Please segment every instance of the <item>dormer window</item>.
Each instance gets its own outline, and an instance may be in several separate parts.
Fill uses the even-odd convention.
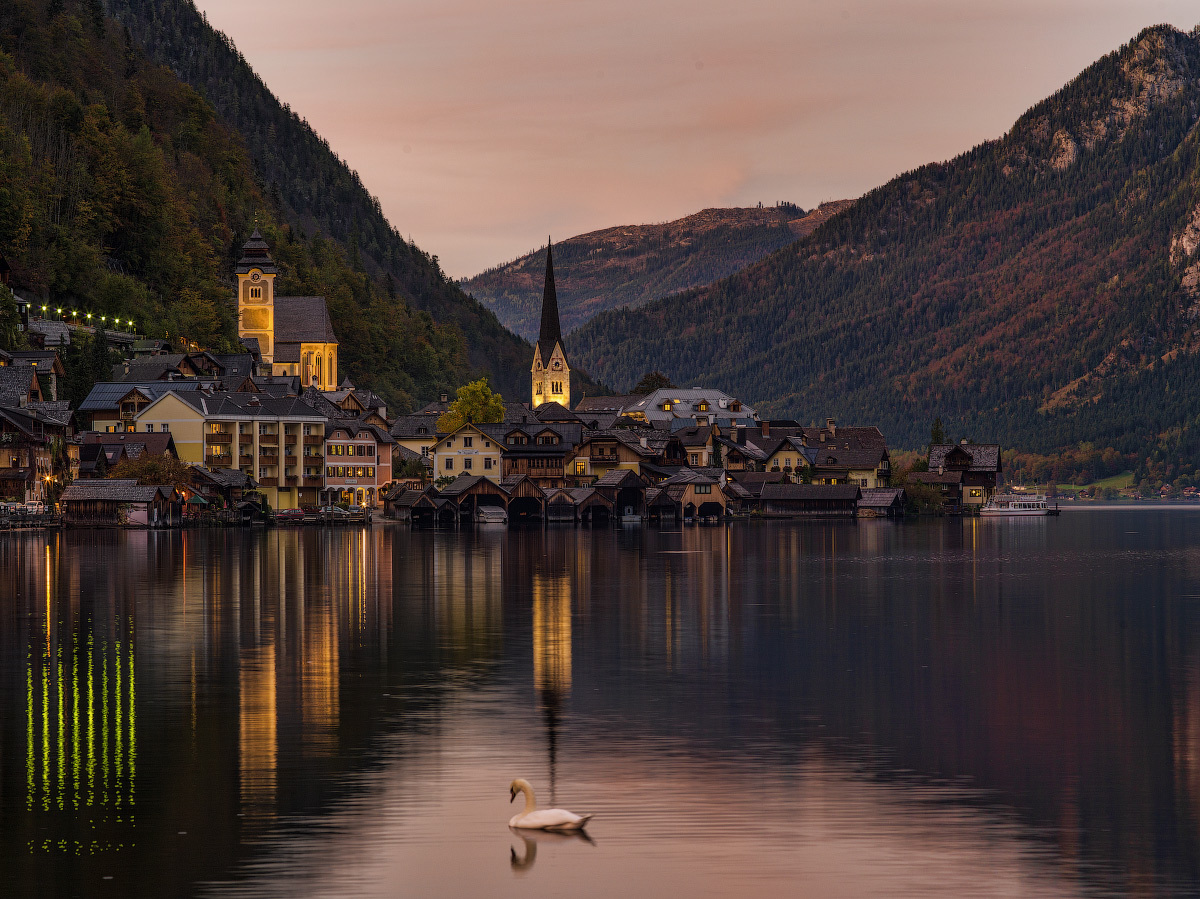
[[[706,401],[701,401],[698,406],[698,410],[701,412],[707,412],[709,407]]]

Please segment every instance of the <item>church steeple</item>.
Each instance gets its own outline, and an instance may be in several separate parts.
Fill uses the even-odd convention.
[[[532,404],[534,408],[548,402],[557,402],[570,409],[570,371],[562,341],[553,266],[551,245],[548,240],[545,280],[539,337],[534,349],[534,357],[531,370],[532,380]]]
[[[546,267],[539,337],[537,345],[543,360],[549,360],[556,344],[561,344],[561,332],[553,268],[552,250],[548,237]]]

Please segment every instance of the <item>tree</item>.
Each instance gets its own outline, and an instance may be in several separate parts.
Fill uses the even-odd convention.
[[[456,399],[449,406],[449,411],[438,418],[437,429],[444,433],[450,433],[468,423],[476,424],[502,422],[504,415],[504,405],[502,395],[492,392],[486,376],[459,388]]]
[[[648,394],[660,389],[676,387],[665,374],[656,370],[643,375],[633,390],[633,394],[643,395]]]
[[[158,455],[144,453],[136,459],[123,460],[111,469],[109,477],[113,478],[136,479],[140,485],[171,485],[177,488],[191,487],[192,468],[169,453]]]
[[[944,445],[947,441],[946,435],[942,421],[940,417],[936,417],[931,428],[930,441],[930,445]]]

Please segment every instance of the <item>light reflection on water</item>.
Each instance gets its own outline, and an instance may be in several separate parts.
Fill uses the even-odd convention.
[[[410,895],[743,895],[968,895],[1189,894],[1200,888],[1200,648],[1195,602],[1200,593],[1200,513],[1099,513],[1048,520],[750,524],[684,530],[412,532],[400,528],[10,536],[0,543],[0,560],[12,575],[0,588],[0,867],[27,894],[275,896]],[[587,840],[509,831],[508,784],[515,775],[533,780],[541,802],[597,814]]]

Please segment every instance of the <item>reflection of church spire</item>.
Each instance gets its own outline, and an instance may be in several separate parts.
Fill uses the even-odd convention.
[[[533,649],[534,683],[545,718],[548,741],[550,791],[551,803],[555,798],[555,787],[559,717],[563,697],[569,693],[572,680],[571,594],[569,581],[565,576],[549,579],[535,573],[533,580]]]

